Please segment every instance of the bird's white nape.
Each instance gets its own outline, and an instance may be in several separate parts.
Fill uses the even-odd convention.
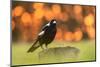
[[[58,22],[54,21],[52,22],[55,24]]]

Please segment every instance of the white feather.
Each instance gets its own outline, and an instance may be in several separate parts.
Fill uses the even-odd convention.
[[[40,36],[44,34],[44,31],[43,31],[38,34]]]
[[[47,24],[46,25],[46,26],[50,26],[50,23],[49,23]]]
[[[56,23],[56,21],[52,22],[55,23]]]

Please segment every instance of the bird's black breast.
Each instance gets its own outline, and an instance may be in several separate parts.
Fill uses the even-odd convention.
[[[51,43],[54,39],[56,34],[56,30],[57,32],[56,27],[52,27],[48,28],[45,32],[45,35],[43,37],[43,41],[46,41],[43,43],[47,44]]]

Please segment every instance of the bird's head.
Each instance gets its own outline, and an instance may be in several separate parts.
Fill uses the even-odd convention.
[[[54,19],[50,21],[50,24],[56,25],[57,21]]]

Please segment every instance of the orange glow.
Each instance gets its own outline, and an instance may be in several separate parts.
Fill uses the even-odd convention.
[[[36,35],[40,32],[38,31],[42,29],[40,29],[42,25],[42,20],[41,19],[37,19],[37,18],[33,16],[32,21],[33,21],[32,26],[33,28],[32,33],[33,35],[32,36],[33,38],[37,36]]]
[[[42,23],[41,24],[42,20],[35,18],[33,18],[33,24],[35,28],[39,28],[40,27]]]
[[[32,22],[34,30],[37,32],[38,32],[42,24],[43,24],[41,19],[38,19],[38,18],[34,16],[34,13],[32,17]]]
[[[66,32],[64,36],[64,39],[67,41],[72,41],[73,39],[73,33],[71,32]]]
[[[14,16],[21,16],[22,12],[23,14],[24,8],[22,6],[18,6],[14,8]]]
[[[15,28],[15,23],[13,19],[12,22],[12,32]]]
[[[55,16],[54,15],[52,11],[50,10],[46,10],[45,12],[45,16],[46,20],[51,21],[49,20],[54,19]]]
[[[52,10],[54,14],[58,14],[61,13],[61,9],[60,5],[55,5],[57,4],[53,5],[52,6]]]
[[[66,21],[67,21],[69,17],[68,16],[66,13],[60,13],[58,19],[59,19],[65,22]]]
[[[33,3],[33,5],[32,5],[34,9],[42,9],[44,5],[44,3]]]
[[[74,34],[74,40],[76,41],[80,41],[82,39],[83,35],[83,34],[80,29],[79,29],[75,31]]]
[[[81,13],[82,11],[82,7],[77,5],[78,6],[74,6],[74,13],[77,15]]]
[[[95,20],[95,7],[93,8],[88,6],[74,5],[66,5],[56,4],[40,3],[29,3],[25,2],[27,3],[15,3],[17,4],[13,6],[12,13],[12,32],[16,31],[15,32],[15,33],[20,31],[21,33],[22,34],[18,34],[18,40],[20,40],[31,41],[31,40],[36,38],[37,37],[39,32],[40,32],[42,27],[53,19],[56,19],[57,21],[57,32],[55,37],[55,41],[56,40],[60,41],[59,40],[63,41],[63,40],[67,41],[71,41],[75,42],[79,41],[83,39],[85,39],[85,37],[83,37],[84,36],[87,34],[89,36],[86,36],[86,38],[90,39],[95,39],[95,23],[96,23]],[[77,22],[77,24],[73,25],[73,23],[68,23],[67,25],[67,22],[73,20],[71,19],[75,19]],[[75,27],[75,29],[72,28],[74,27],[68,27],[71,25]],[[79,26],[81,27],[76,29],[76,27],[77,27]],[[13,33],[14,37],[17,35]],[[15,30],[16,26],[18,30]],[[71,32],[71,30],[73,31],[75,32]],[[85,34],[82,33],[87,33]],[[84,12],[86,13],[83,13]],[[23,39],[20,39],[21,38]]]
[[[84,22],[86,26],[90,26],[94,24],[95,20],[93,14],[89,14],[89,15],[85,17]]]
[[[83,23],[83,16],[81,15],[76,15],[75,18],[77,21],[81,23],[82,21]]]
[[[44,11],[41,9],[39,9],[34,12],[34,17],[39,19],[43,18],[44,14]]]
[[[60,40],[62,40],[62,30],[58,28],[57,31],[55,39]]]
[[[95,29],[92,27],[87,27],[87,33],[90,39],[94,39],[95,37]]]
[[[31,16],[28,12],[24,12],[22,16],[21,17],[21,21],[24,22],[22,23],[26,25],[32,22],[32,20]]]
[[[77,5],[73,7],[74,14],[75,18],[78,22],[83,22],[82,19],[83,21],[82,10],[82,6]]]

